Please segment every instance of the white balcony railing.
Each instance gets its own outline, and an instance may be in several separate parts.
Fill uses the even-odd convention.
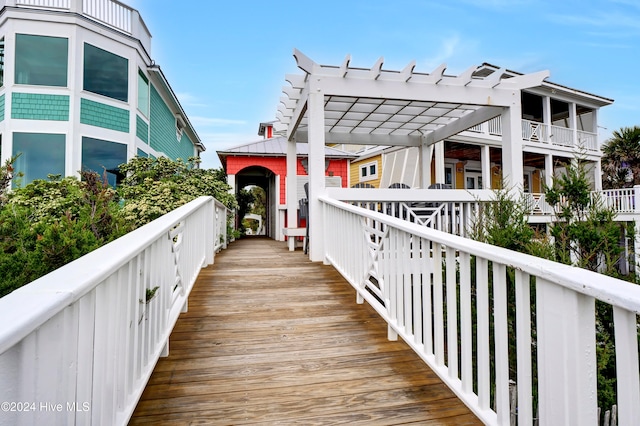
[[[573,129],[527,120],[522,120],[522,137],[524,141],[540,143],[544,143],[567,147],[580,147],[590,151],[598,151],[598,147],[597,134],[579,130],[574,133]],[[466,130],[470,132],[494,136],[502,136],[501,117],[496,117]]]
[[[93,19],[125,33],[133,36],[139,40],[147,51],[150,52],[151,36],[144,22],[137,11],[124,3],[114,0],[0,0],[0,7],[5,6],[12,6],[56,10],[61,10],[74,12],[82,14]]]
[[[215,250],[226,245],[226,208],[210,197],[201,197],[41,278],[0,299],[0,402],[4,403],[0,418],[0,425],[67,424],[126,425],[159,357],[168,354],[168,338],[181,311],[186,310],[188,296],[201,268],[213,262]]]
[[[358,303],[368,302],[388,324],[390,339],[401,337],[486,425],[509,425],[511,413],[517,413],[517,424],[523,426],[536,424],[534,418],[539,411],[539,425],[573,424],[578,425],[597,425],[597,385],[595,299],[613,306],[615,330],[615,348],[618,413],[619,424],[636,424],[640,416],[640,375],[638,365],[637,315],[640,311],[640,286],[584,270],[511,251],[442,232],[374,211],[351,205],[326,196],[320,196],[325,220],[332,225],[323,229],[325,257],[356,289]],[[516,381],[517,400],[511,403],[509,396],[510,380]]]

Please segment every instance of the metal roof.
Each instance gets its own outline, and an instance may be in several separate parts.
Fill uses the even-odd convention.
[[[263,156],[286,156],[287,150],[287,139],[283,137],[276,137],[269,139],[264,139],[254,142],[248,143],[227,149],[217,151],[219,157],[226,157],[232,155],[241,155],[246,156],[250,155]],[[357,157],[357,155],[331,147],[325,147],[325,156],[328,158],[339,158],[352,159]],[[308,156],[308,144],[304,143],[296,143],[296,151],[298,156]]]

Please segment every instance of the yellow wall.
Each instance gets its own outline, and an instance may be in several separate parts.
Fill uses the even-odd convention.
[[[373,162],[377,162],[377,173],[378,177],[376,179],[363,181],[363,182],[371,185],[375,187],[375,188],[379,188],[382,175],[382,157],[380,153],[379,155],[362,160],[358,161],[352,161],[350,168],[350,186],[352,187],[356,184],[361,182],[360,179],[360,167],[365,164]]]
[[[541,174],[541,170],[537,169],[532,172],[532,175],[531,192],[536,193],[542,193]]]
[[[461,162],[459,162],[455,164],[455,188],[458,189],[465,189],[465,175],[464,171],[465,163]]]

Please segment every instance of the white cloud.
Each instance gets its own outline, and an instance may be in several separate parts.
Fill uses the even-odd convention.
[[[196,96],[186,92],[181,93],[176,93],[176,97],[178,98],[182,106],[197,107],[208,107],[207,103],[204,103]]]

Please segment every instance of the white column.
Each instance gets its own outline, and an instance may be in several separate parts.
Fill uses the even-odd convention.
[[[545,185],[550,188],[553,184],[554,173],[553,164],[553,155],[551,154],[545,154]]]
[[[322,206],[318,198],[325,193],[325,158],[324,117],[324,94],[321,92],[310,92],[308,98],[308,164],[309,186],[309,257],[311,261],[324,261],[324,237],[323,233],[324,225]]]
[[[444,157],[445,159],[444,152],[444,141],[440,141],[435,144],[434,150],[435,154],[435,183],[440,183],[444,184],[445,182]]]
[[[236,190],[236,175],[234,174],[228,174],[227,177],[227,183],[230,187],[229,192],[231,194],[235,197],[237,193]],[[237,229],[237,215],[236,217],[237,210],[233,210],[229,213],[233,216],[232,225],[233,230]]]
[[[501,117],[503,134],[502,149],[503,179],[508,190],[518,194],[522,191],[523,172],[522,135],[521,103],[520,96],[516,96],[512,105],[504,110]]]
[[[601,160],[599,159],[595,162],[594,169],[594,180],[595,188],[593,188],[597,191],[602,191],[602,167]]]
[[[287,141],[286,171],[287,169],[286,184],[287,226],[289,228],[297,228],[297,171],[296,164],[297,160],[296,145],[295,139]],[[288,236],[288,246],[290,251],[294,251],[296,237]]]
[[[570,128],[572,132],[572,138],[573,146],[577,147],[578,145],[577,126],[577,113],[576,104],[574,103],[569,103],[569,116]]]
[[[433,145],[427,145],[423,142],[421,146],[420,156],[421,162],[421,189],[427,189],[431,184],[431,165],[433,154],[434,149]]]
[[[483,185],[482,189],[491,189],[491,181],[490,148],[487,144],[481,147],[481,166]]]
[[[546,95],[543,99],[543,122],[546,126],[548,131],[546,133],[548,139],[542,141],[546,143],[551,143],[552,133],[551,128],[552,123],[551,108],[551,98]]]

